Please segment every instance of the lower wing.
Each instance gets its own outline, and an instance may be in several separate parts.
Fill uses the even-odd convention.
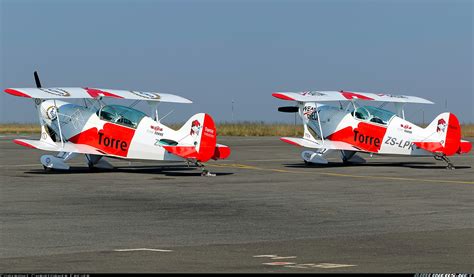
[[[327,140],[327,139],[323,141],[322,140],[318,140],[314,141],[302,138],[286,137],[282,137],[279,139],[283,141],[290,144],[307,148],[323,149],[344,150],[356,151],[360,151],[362,150],[349,144],[344,142]]]
[[[20,139],[16,139],[12,141],[19,145],[31,148],[43,150],[47,151],[66,152],[99,155],[106,155],[106,153],[99,150],[91,146],[83,144],[74,144],[70,142],[64,142],[64,144],[55,142],[54,144],[39,140]]]

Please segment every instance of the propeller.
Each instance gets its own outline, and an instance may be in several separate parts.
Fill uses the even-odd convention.
[[[41,88],[41,84],[37,71],[34,71],[34,76],[36,84],[37,89],[38,88]]]
[[[285,106],[283,107],[278,107],[278,111],[280,112],[291,113],[297,113],[299,109],[298,108],[297,106]]]

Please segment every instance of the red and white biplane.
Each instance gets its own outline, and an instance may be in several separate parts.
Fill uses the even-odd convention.
[[[42,88],[37,73],[34,73],[37,88],[9,88],[4,91],[15,96],[33,98],[41,126],[41,140],[15,139],[14,142],[20,145],[41,150],[59,152],[57,156],[49,155],[43,155],[40,160],[46,170],[55,169],[66,170],[70,168],[66,162],[79,154],[85,154],[88,167],[111,168],[113,166],[102,158],[107,157],[131,160],[183,161],[194,164],[202,168],[202,175],[211,176],[202,163],[212,159],[226,159],[230,154],[230,147],[216,143],[217,135],[214,121],[210,115],[203,113],[195,114],[178,130],[174,130],[162,124],[158,116],[157,104],[161,102],[180,103],[193,103],[189,100],[176,95],[163,93],[75,87],[53,88]],[[146,101],[153,107],[154,119],[138,110],[132,108],[136,102],[129,106],[115,105],[105,105],[104,98]],[[83,99],[85,105],[78,105],[65,101],[74,99]]]
[[[447,112],[440,114],[425,129],[405,120],[404,105],[408,103],[433,104],[431,101],[413,96],[382,94],[342,91],[308,91],[304,92],[278,92],[271,94],[277,98],[297,102],[297,106],[281,107],[277,110],[284,112],[299,113],[304,125],[304,138],[281,137],[281,140],[290,144],[308,148],[318,149],[314,151],[302,151],[302,158],[307,163],[328,164],[326,157],[330,152],[339,151],[343,162],[366,162],[362,157],[356,155],[357,151],[373,154],[393,154],[415,156],[433,156],[436,160],[445,160],[448,169],[454,169],[453,163],[447,157],[456,154],[468,153],[472,147],[471,143],[461,139],[461,127],[457,118],[454,114]],[[381,108],[388,103],[392,103],[395,109],[395,113]],[[363,105],[364,102],[383,102],[379,107]],[[321,103],[325,102],[339,102],[338,107]]]

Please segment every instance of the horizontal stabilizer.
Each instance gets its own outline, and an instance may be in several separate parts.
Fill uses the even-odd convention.
[[[74,144],[69,142],[65,142],[63,147],[61,143],[55,143],[53,144],[38,140],[20,139],[16,139],[12,141],[19,145],[31,148],[38,149],[46,151],[67,152],[87,154],[102,155],[106,154],[88,145],[80,144]]]
[[[420,148],[430,152],[435,153],[446,154],[445,151],[446,153],[445,147],[439,142],[414,142],[415,145]],[[469,153],[472,148],[472,146],[471,142],[463,140],[461,140],[459,146],[459,147],[455,153],[460,154]]]
[[[229,147],[225,145],[217,144],[215,150],[214,154],[212,158],[213,159],[215,160],[220,159],[225,159],[229,157],[231,153],[230,147]]]
[[[464,140],[461,140],[461,144],[458,152],[459,154],[468,153],[471,151],[472,147],[472,143],[468,141]]]
[[[200,160],[200,156],[195,147],[193,146],[182,146],[176,145],[178,146],[163,146],[167,151],[175,155],[188,159],[195,159]],[[223,145],[217,144],[214,150],[214,155],[210,158],[215,160],[219,159],[225,159],[230,156],[231,151],[230,147]]]
[[[319,140],[313,141],[302,138],[287,137],[283,137],[279,139],[283,141],[290,144],[307,148],[323,149],[342,150],[360,151],[361,150],[347,143],[343,142],[327,140],[327,139],[323,141]]]

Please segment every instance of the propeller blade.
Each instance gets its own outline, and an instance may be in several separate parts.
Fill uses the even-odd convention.
[[[296,106],[285,106],[283,107],[278,107],[278,111],[280,112],[291,113],[297,113],[298,111],[298,107]]]
[[[37,71],[34,72],[35,83],[36,81],[36,86],[37,88],[41,88],[41,84]]]

